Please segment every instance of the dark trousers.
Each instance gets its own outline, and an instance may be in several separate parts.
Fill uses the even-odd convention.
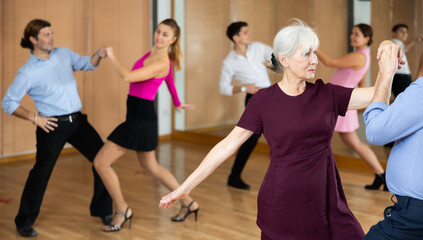
[[[232,168],[230,177],[236,178],[240,178],[242,172],[246,164],[246,163],[254,148],[257,144],[259,137],[255,134],[253,134],[249,139],[242,144],[237,154]],[[247,94],[245,100],[245,106],[247,106],[249,100],[253,95],[251,94]]]
[[[394,96],[395,97],[396,97],[406,89],[412,82],[412,80],[411,75],[407,74],[395,74],[393,79],[392,88],[392,92]],[[389,147],[391,148],[394,146],[394,142],[391,142],[386,144],[385,143],[385,147]]]
[[[419,240],[423,239],[423,200],[421,200],[409,197],[400,196],[396,195],[398,202],[392,206],[387,208],[384,213],[385,219],[372,227],[363,239],[364,240]]]
[[[86,115],[82,115],[73,121],[59,121],[56,129],[47,133],[37,126],[36,135],[37,143],[36,162],[29,174],[21,199],[19,211],[15,219],[15,223],[18,228],[26,226],[32,226],[38,215],[43,198],[50,176],[62,149],[66,142],[69,142],[92,163],[97,153],[103,145],[103,142],[99,135],[87,120]],[[104,216],[112,214],[112,200],[96,171],[92,167],[94,178],[94,195],[91,202],[90,209],[91,216]]]
[[[412,80],[411,75],[407,74],[395,74],[393,79],[392,88],[392,92],[394,96],[395,97],[396,97],[402,92],[411,84]]]

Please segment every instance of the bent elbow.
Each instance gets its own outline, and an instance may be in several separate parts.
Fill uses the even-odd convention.
[[[372,128],[371,126],[367,126],[366,129],[366,137],[368,142],[374,145],[382,145],[386,144],[386,143],[383,137],[384,137],[384,133],[378,129]]]
[[[133,82],[134,80],[132,76],[130,75],[132,74],[124,74],[122,77],[123,81],[129,83]]]

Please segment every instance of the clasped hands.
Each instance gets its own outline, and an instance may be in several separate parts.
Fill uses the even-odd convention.
[[[385,40],[380,44],[377,52],[377,56],[379,68],[380,73],[387,76],[393,76],[395,73],[397,69],[401,69],[401,65],[406,63],[402,60],[402,59],[404,55],[402,48],[398,45],[389,40]]]

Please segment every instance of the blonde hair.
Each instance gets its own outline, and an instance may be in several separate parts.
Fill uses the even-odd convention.
[[[272,61],[266,61],[266,66],[271,70],[275,72],[279,73],[283,72],[283,68],[281,64],[278,59],[280,55],[284,55],[288,57],[292,56],[296,52],[298,48],[300,48],[305,51],[309,51],[309,49],[317,49],[319,44],[319,40],[315,30],[310,27],[300,20],[296,18],[293,18],[290,25],[283,28],[277,33],[274,39],[273,44],[273,52]]]
[[[177,70],[180,71],[182,68],[182,58],[183,56],[180,45],[180,28],[174,19],[169,18],[164,20],[160,23],[168,26],[173,30],[174,36],[176,39],[174,43],[170,45],[170,49],[169,56]]]

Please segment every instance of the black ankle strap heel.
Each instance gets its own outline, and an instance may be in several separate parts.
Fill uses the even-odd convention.
[[[175,222],[181,222],[185,221],[186,218],[192,213],[194,213],[195,217],[195,221],[197,221],[197,217],[199,209],[200,208],[198,208],[194,210],[190,210],[190,208],[195,201],[194,200],[187,206],[183,206],[180,208],[187,208],[188,212],[183,216],[181,216],[178,214],[170,219]]]
[[[127,216],[127,215],[129,211],[130,207],[128,206],[125,212],[125,213],[117,211],[115,212],[115,216],[118,215],[124,216],[125,220],[120,224],[122,225],[116,225],[110,224],[108,229],[102,229],[106,232],[113,232],[120,231],[126,222],[129,220],[129,224],[128,227],[130,230],[132,223],[132,219],[134,214],[133,213],[129,216]]]

